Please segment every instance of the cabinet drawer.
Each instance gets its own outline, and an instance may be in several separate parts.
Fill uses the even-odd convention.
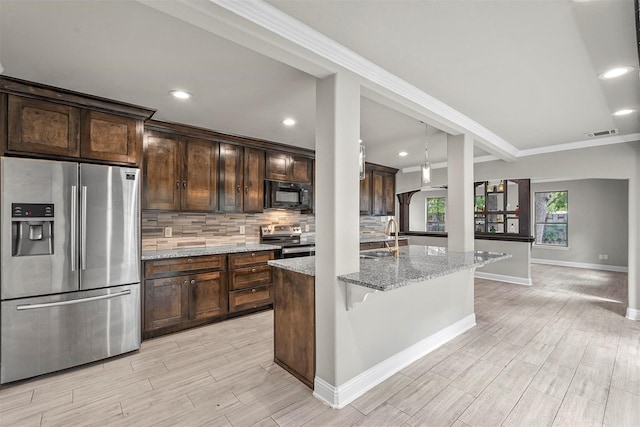
[[[273,303],[273,285],[267,285],[243,290],[229,292],[229,312],[233,312],[265,306]]]
[[[274,251],[260,251],[258,252],[250,252],[234,254],[229,254],[229,269],[240,268],[258,264],[266,264],[270,260],[274,259]]]
[[[198,270],[225,270],[225,255],[212,255],[210,256],[204,256],[177,258],[164,260],[150,261],[145,261],[145,278],[163,275],[164,276],[179,272],[186,272]]]
[[[234,290],[243,289],[249,287],[253,287],[272,283],[272,267],[267,265],[260,265],[262,266],[257,266],[233,270],[230,271],[229,276],[229,289]]]
[[[409,244],[409,240],[399,240],[398,243],[399,246],[408,246]]]

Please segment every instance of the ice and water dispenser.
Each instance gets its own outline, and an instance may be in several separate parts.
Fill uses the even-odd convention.
[[[12,256],[21,256],[46,255],[53,254],[54,242],[53,228],[54,216],[54,204],[17,203],[12,203]]]

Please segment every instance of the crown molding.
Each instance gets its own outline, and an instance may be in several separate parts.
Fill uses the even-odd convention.
[[[597,147],[601,146],[640,141],[640,133],[632,133],[634,134],[621,135],[617,135],[568,143],[540,147],[531,149],[519,150],[517,154],[517,158],[572,150]]]

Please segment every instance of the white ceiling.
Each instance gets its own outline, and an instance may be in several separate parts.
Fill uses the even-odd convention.
[[[478,122],[521,152],[586,140],[585,133],[618,127],[622,135],[640,134],[640,114],[617,118],[610,114],[621,107],[640,107],[640,86],[632,0],[594,1],[379,1],[273,0],[269,3]],[[203,29],[137,2],[14,1],[0,0],[0,61],[5,69],[4,74],[158,109],[155,119],[185,123],[226,132],[251,136],[309,148],[314,148],[315,77],[221,37]],[[370,161],[397,167],[418,165],[424,153],[425,127],[419,120],[363,97],[360,132]],[[434,162],[447,160],[444,134],[431,131],[428,148]],[[634,72],[615,81],[598,80],[597,75],[613,65],[634,65]],[[181,87],[195,94],[193,100],[182,102],[169,98],[168,90]],[[287,115],[298,120],[294,128],[284,128],[280,122]],[[396,154],[403,149],[411,154],[403,159]],[[488,153],[477,147],[475,156],[484,156]]]

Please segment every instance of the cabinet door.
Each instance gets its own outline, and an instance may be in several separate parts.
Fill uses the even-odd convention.
[[[268,152],[266,155],[266,168],[265,175],[266,179],[270,180],[289,181],[289,163],[290,157],[288,154],[282,153]]]
[[[143,121],[136,119],[88,110],[82,110],[81,119],[81,157],[91,159],[135,164],[139,164],[143,135]]]
[[[251,148],[244,148],[244,191],[243,212],[262,212],[264,208],[264,187],[265,165],[265,151]]]
[[[41,100],[25,98],[9,95],[8,100],[8,150],[15,151],[71,157],[78,157],[80,152],[79,148],[80,134],[80,110],[77,108]]]
[[[179,276],[169,278],[145,280],[144,328],[147,331],[169,326],[180,324],[188,320],[188,311],[189,303],[188,299],[189,283],[189,276]]]
[[[384,176],[384,199],[383,203],[384,205],[384,215],[395,215],[395,175],[386,173]]]
[[[215,211],[218,207],[218,182],[217,178],[218,164],[218,144],[213,142],[191,138],[185,138],[183,143],[184,147],[183,156],[183,170],[181,186],[181,209],[189,211]]]
[[[191,276],[189,283],[190,289],[189,314],[189,319],[192,320],[209,318],[223,314],[227,312],[227,301],[226,272],[212,272],[210,273],[204,273]]]
[[[384,198],[385,194],[384,189],[385,189],[384,182],[384,173],[377,171],[372,171],[372,214],[375,215],[384,215],[385,204]]]
[[[181,167],[181,146],[177,136],[159,132],[148,132],[145,136],[143,152],[143,209],[180,210]]]
[[[220,145],[220,182],[219,209],[224,212],[241,212],[243,204],[243,159],[243,148],[239,146],[224,143]]]
[[[372,212],[372,175],[371,171],[365,171],[365,178],[362,180],[360,180],[360,215],[370,215]]]
[[[312,179],[312,160],[308,158],[293,155],[290,157],[289,168],[289,180],[294,182],[307,183],[311,183]]]

